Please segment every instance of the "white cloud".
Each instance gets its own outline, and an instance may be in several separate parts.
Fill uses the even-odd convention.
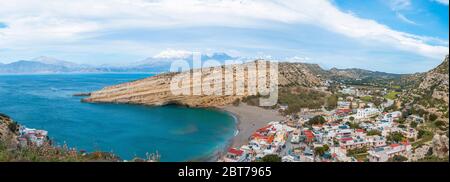
[[[446,5],[448,6],[449,4],[449,0],[431,0],[437,2],[441,4]]]
[[[294,0],[231,0],[227,1],[219,0],[117,0],[100,1],[78,0],[77,1],[65,0],[54,1],[50,0],[1,0],[0,5],[0,20],[8,24],[7,28],[0,29],[0,48],[21,48],[33,46],[37,44],[64,44],[76,42],[82,40],[89,40],[105,32],[116,31],[124,29],[139,28],[151,29],[156,28],[170,28],[200,26],[217,26],[253,28],[268,28],[275,23],[291,25],[302,24],[307,24],[320,27],[357,40],[380,43],[398,49],[434,58],[439,58],[448,53],[448,46],[430,45],[424,37],[410,34],[394,30],[373,20],[360,18],[350,13],[342,12],[329,1],[325,0],[306,0],[302,1]],[[397,9],[407,8],[410,4],[410,0],[394,0],[392,6]]]
[[[181,50],[177,50],[170,49],[163,51],[154,56],[154,58],[169,59],[186,58],[192,55],[192,51]]]
[[[410,8],[412,3],[411,4],[411,0],[388,0],[388,2],[392,10],[396,11],[408,9]]]
[[[402,14],[400,13],[396,13],[396,16],[401,20],[404,22],[409,23],[407,24],[417,25],[417,23],[412,20],[411,20]]]

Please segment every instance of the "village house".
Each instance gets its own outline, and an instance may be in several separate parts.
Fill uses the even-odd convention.
[[[370,162],[387,162],[388,160],[396,155],[401,155],[407,157],[410,155],[412,147],[411,146],[408,142],[403,142],[399,144],[392,144],[388,146],[375,148],[369,151],[368,154],[369,152],[368,158]]]
[[[366,119],[378,116],[380,113],[380,111],[376,108],[366,108],[364,109],[357,109],[357,113],[355,114],[355,118],[358,119]]]
[[[24,127],[26,126],[21,126],[19,129],[19,138],[18,136],[19,145],[20,147],[24,147],[29,145],[42,146],[48,139],[48,132],[44,130],[40,130],[29,128]]]
[[[351,102],[347,101],[338,101],[337,104],[337,109],[350,109],[351,107]]]
[[[245,154],[243,150],[232,148],[230,148],[227,152],[227,153],[223,160],[225,161],[223,162],[243,162],[245,158]]]

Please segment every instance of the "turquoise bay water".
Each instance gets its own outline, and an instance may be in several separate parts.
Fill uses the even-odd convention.
[[[70,146],[82,150],[92,151],[97,150],[113,152],[123,159],[130,159],[136,156],[145,157],[146,152],[152,153],[158,151],[161,155],[161,161],[180,161],[193,160],[210,155],[226,146],[229,139],[233,136],[235,129],[234,118],[229,114],[215,110],[187,108],[175,106],[153,107],[133,105],[99,104],[81,103],[79,97],[72,97],[74,93],[94,91],[106,86],[134,80],[151,76],[146,74],[56,74],[54,75],[0,75],[0,113],[6,114],[27,127],[48,130],[50,137],[59,144],[65,142]]]

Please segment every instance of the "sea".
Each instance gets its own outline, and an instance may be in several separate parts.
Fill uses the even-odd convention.
[[[175,105],[153,107],[149,106],[120,104],[100,104],[79,102],[83,98],[72,96],[76,93],[90,92],[108,86],[153,76],[148,74],[118,74],[109,73],[107,74],[43,74],[21,75],[0,75],[0,112],[8,115],[16,121],[29,128],[33,128],[47,130],[51,139],[58,145],[64,145],[89,152],[96,151],[112,152],[125,160],[130,160],[136,157],[144,158],[149,154],[159,153],[161,161],[175,162],[180,161],[188,161],[209,160],[219,152],[224,150],[236,131],[236,122],[234,117],[228,113],[214,109],[189,108]]]

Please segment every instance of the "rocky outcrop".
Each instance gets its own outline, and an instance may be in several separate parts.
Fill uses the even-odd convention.
[[[17,142],[15,139],[17,137],[18,127],[17,123],[15,122],[8,116],[0,113],[0,141],[4,142],[5,143],[13,145],[11,146],[16,146],[14,145],[18,143]]]
[[[443,100],[448,106],[449,100],[449,60],[448,56],[447,56],[444,61],[444,62],[434,69],[430,71],[425,75],[424,79],[420,84],[418,88],[423,90],[432,89],[431,92],[431,97],[439,100]]]
[[[440,158],[444,158],[449,157],[449,138],[445,135],[441,135],[437,134],[433,136],[432,144],[433,154],[438,157]]]
[[[82,100],[87,102],[124,103],[150,105],[163,105],[172,103],[194,107],[211,107],[228,105],[254,93],[248,90],[250,81],[258,79],[262,74],[260,66],[265,64],[269,68],[269,61],[260,60],[239,65],[215,67],[220,72],[214,72],[209,68],[201,70],[197,69],[186,72],[176,73],[167,73],[158,75],[144,79],[108,87],[102,89],[91,93],[90,97]],[[282,87],[287,86],[299,86],[310,87],[321,85],[321,80],[310,72],[306,65],[298,63],[278,63],[278,86]],[[184,95],[173,94],[173,87],[171,90],[171,84],[175,78],[184,77],[188,79],[192,78],[194,73],[200,73],[201,77],[200,83],[190,80],[183,86],[175,89],[175,92],[188,90],[191,94]],[[213,94],[208,94],[202,93],[198,94],[194,94],[194,89],[200,89],[200,90],[212,82],[214,82],[222,87],[215,87],[211,90]],[[244,89],[243,94],[237,94],[236,87],[239,79],[243,79]],[[233,72],[231,79],[225,79],[225,70]],[[230,85],[233,87],[232,94],[227,93],[225,89],[230,89]],[[269,70],[265,70],[266,77],[270,78]],[[243,70],[243,74],[238,74],[238,70]],[[253,65],[256,69],[254,70],[250,69]],[[259,87],[258,82],[255,86]]]
[[[425,73],[421,73],[412,75],[403,79],[410,80],[412,84],[408,90],[401,95],[402,102],[415,108],[421,108],[440,117],[439,120],[445,121],[448,126],[449,118],[448,119],[449,104],[449,59],[448,54],[440,65],[433,69]]]

